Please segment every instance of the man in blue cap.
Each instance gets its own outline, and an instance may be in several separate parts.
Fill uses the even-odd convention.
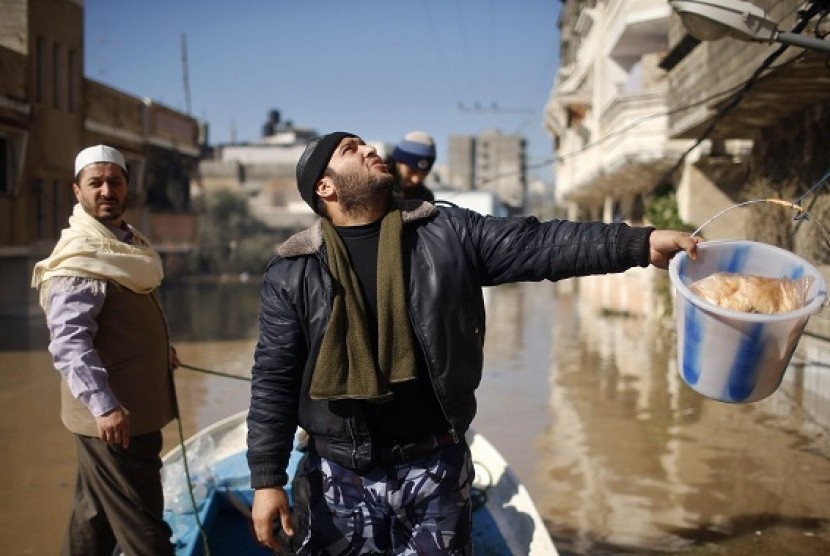
[[[436,158],[436,147],[432,137],[421,131],[413,131],[406,134],[402,140],[396,145],[386,162],[389,171],[396,179],[393,191],[396,198],[421,200],[434,202],[434,196],[431,190],[425,185],[425,181],[430,172]]]

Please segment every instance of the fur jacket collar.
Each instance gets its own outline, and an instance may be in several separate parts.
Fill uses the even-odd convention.
[[[292,257],[304,255],[310,255],[316,252],[321,248],[323,243],[322,222],[318,218],[310,227],[291,236],[277,248],[277,254],[282,257]],[[438,209],[431,203],[422,201],[403,201],[402,212],[402,219],[404,227],[411,222],[429,218],[438,213]]]

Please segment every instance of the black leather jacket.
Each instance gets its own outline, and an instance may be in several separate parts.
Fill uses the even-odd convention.
[[[540,222],[532,217],[491,218],[457,207],[434,206],[421,201],[405,203],[403,240],[404,278],[408,288],[411,327],[423,352],[440,405],[457,436],[466,432],[476,412],[475,392],[482,373],[485,318],[481,287],[521,281],[555,280],[578,276],[624,271],[632,266],[648,266],[650,228],[634,228],[623,224],[577,223],[566,221]],[[248,420],[248,460],[254,489],[286,484],[286,468],[298,424],[326,447],[323,456],[353,469],[364,469],[372,463],[372,441],[357,402],[313,400],[308,395],[311,376],[330,314],[333,293],[319,221],[310,228],[291,237],[278,248],[278,255],[268,266],[262,288],[259,337],[252,374],[252,392]]]

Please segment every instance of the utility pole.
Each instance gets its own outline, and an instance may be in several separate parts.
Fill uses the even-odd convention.
[[[181,33],[181,53],[183,77],[183,81],[185,96],[186,112],[189,117],[191,114],[191,99],[189,79],[188,57],[187,52],[187,42],[186,33]]]

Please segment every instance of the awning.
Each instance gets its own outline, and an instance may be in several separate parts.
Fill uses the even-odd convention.
[[[825,54],[807,52],[803,56],[772,71],[761,77],[745,95],[738,105],[731,109],[716,125],[709,138],[714,139],[753,139],[760,128],[780,125],[793,115],[817,104],[830,102],[830,68]],[[709,117],[675,136],[674,138],[697,138],[705,131],[717,111],[728,102],[731,97],[727,98],[709,107],[714,111]]]
[[[568,192],[563,196],[565,200],[576,202],[599,202],[608,197],[620,198],[626,196],[635,196],[649,193],[660,184],[665,175],[676,163],[676,159],[661,158],[646,161],[638,160],[630,160],[622,163],[615,168],[603,172]]]

